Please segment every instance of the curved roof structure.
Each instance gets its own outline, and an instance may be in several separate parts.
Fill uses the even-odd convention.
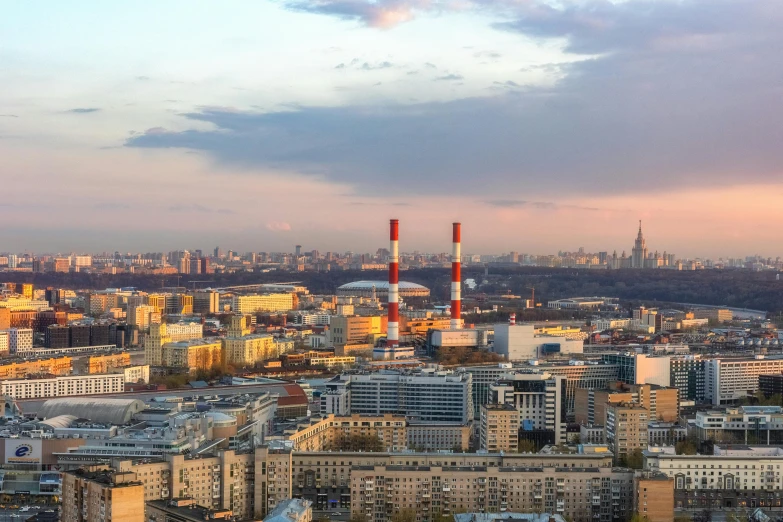
[[[51,429],[63,428],[67,428],[71,427],[79,418],[73,415],[60,415],[58,416],[49,418],[38,423],[40,427],[41,426],[49,427]]]
[[[363,280],[349,283],[340,286],[338,289],[342,291],[349,290],[371,290],[374,285],[377,291],[383,291],[388,292],[389,281],[381,281]],[[407,290],[418,290],[429,291],[429,289],[421,285],[414,283],[399,280],[398,287],[400,291]]]
[[[71,415],[98,423],[107,423],[115,425],[122,425],[128,423],[133,415],[145,409],[145,403],[137,399],[87,398],[71,397],[67,398],[53,399],[45,401],[36,415],[40,418],[48,419],[62,415]]]

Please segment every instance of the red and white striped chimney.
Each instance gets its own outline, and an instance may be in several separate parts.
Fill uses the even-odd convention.
[[[399,252],[398,248],[399,230],[398,219],[390,219],[390,248],[389,271],[388,306],[387,346],[393,348],[399,346],[399,313],[398,308],[399,296],[398,292],[399,274]]]
[[[511,313],[509,316],[509,325],[514,326],[512,325],[516,325],[516,315],[515,313]]]
[[[451,294],[451,312],[450,329],[461,329],[461,223],[453,223],[453,238],[452,261]]]

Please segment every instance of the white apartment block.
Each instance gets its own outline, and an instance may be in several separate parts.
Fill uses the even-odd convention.
[[[8,330],[9,338],[9,350],[11,354],[22,355],[33,351],[33,330],[26,328],[12,328]]]
[[[294,309],[295,298],[295,294],[291,293],[271,293],[269,294],[243,295],[234,297],[232,301],[232,311],[239,314],[250,314],[260,312],[285,312]]]
[[[705,361],[705,397],[714,405],[719,406],[733,403],[756,392],[759,386],[758,379],[759,375],[779,374],[783,373],[783,359],[768,359],[758,358],[756,359],[713,359]]]
[[[12,311],[29,310],[33,310],[38,311],[51,309],[51,305],[48,301],[42,300],[29,299],[25,297],[17,296],[10,296],[0,301],[0,307],[8,308]]]
[[[124,374],[95,374],[93,375],[63,376],[53,378],[8,380],[0,381],[0,393],[19,399],[27,399],[74,396],[124,392]]]
[[[8,331],[0,331],[0,354],[6,355],[10,353],[10,348],[9,335]]]
[[[165,334],[171,339],[170,342],[177,342],[185,340],[203,338],[203,325],[200,323],[190,322],[192,323],[181,323],[165,324]]]
[[[140,365],[136,366],[131,366],[120,369],[124,378],[124,382],[129,383],[137,383],[141,382],[145,383],[149,382],[150,375],[149,371],[150,369],[149,365]]]

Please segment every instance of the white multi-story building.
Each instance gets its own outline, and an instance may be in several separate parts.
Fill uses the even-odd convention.
[[[612,329],[626,329],[630,328],[632,319],[628,318],[623,319],[600,319],[592,321],[592,324],[599,332]]]
[[[75,255],[70,258],[71,262],[71,266],[78,267],[90,267],[92,264],[92,257],[89,255]]]
[[[338,376],[326,383],[327,395],[322,413],[381,415],[388,413],[406,416],[411,423],[451,423],[468,424],[473,418],[471,374],[466,373],[418,371],[360,374],[346,374]],[[343,412],[338,411],[343,405],[347,405],[347,411]]]
[[[130,366],[116,370],[122,372],[125,383],[140,383],[138,382],[148,383],[150,378],[149,369],[150,369],[149,365],[139,365],[135,366]]]
[[[4,355],[8,355],[10,352],[10,348],[9,335],[8,331],[0,330],[0,354]]]
[[[9,338],[9,350],[11,354],[22,355],[33,351],[33,330],[28,328],[12,328],[8,330]]]
[[[298,325],[317,326],[322,326],[329,325],[332,315],[325,313],[310,313],[312,314],[298,313],[294,319],[294,323]]]
[[[579,339],[570,339],[557,336],[536,333],[533,325],[513,325],[505,323],[494,325],[494,346],[493,351],[503,356],[510,361],[517,361],[535,359],[549,355],[583,353],[583,341]]]
[[[232,301],[232,311],[239,314],[250,314],[260,312],[284,312],[289,311],[295,308],[296,297],[294,293],[271,293],[269,294],[245,295],[235,296]]]
[[[123,374],[95,374],[91,375],[61,376],[52,378],[36,379],[17,379],[0,381],[0,393],[19,399],[28,399],[54,397],[60,397],[123,392],[125,379]]]
[[[705,371],[705,391],[706,399],[716,406],[732,404],[756,392],[759,386],[759,375],[779,374],[783,373],[783,359],[772,359],[757,358],[753,359],[713,359],[705,361],[704,365]]]
[[[497,383],[490,386],[491,404],[508,404],[516,408],[519,412],[520,423],[523,430],[544,430],[553,432],[556,445],[566,443],[566,429],[567,425],[566,410],[566,377],[543,372],[539,374],[510,374],[502,376]]]

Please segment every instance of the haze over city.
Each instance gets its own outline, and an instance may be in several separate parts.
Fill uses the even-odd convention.
[[[0,179],[5,197],[0,205],[0,243],[6,251],[155,250],[223,245],[240,250],[290,250],[294,243],[322,250],[373,251],[384,244],[388,217],[401,219],[402,250],[446,251],[451,220],[464,223],[464,252],[551,252],[583,246],[589,251],[629,250],[640,218],[650,245],[686,256],[775,255],[780,195],[780,92],[783,4],[774,0],[739,2],[720,0],[593,2],[422,1],[282,1],[270,2],[161,2],[129,5],[98,1],[48,3],[45,10],[28,3],[5,3],[0,23],[3,44],[0,53]]]

